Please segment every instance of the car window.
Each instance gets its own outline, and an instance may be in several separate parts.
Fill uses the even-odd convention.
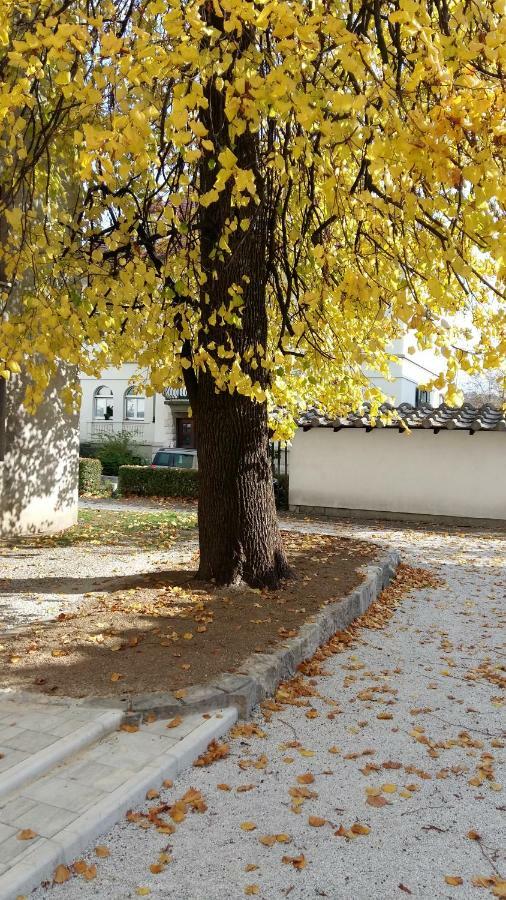
[[[167,466],[172,464],[169,461],[170,454],[161,452],[157,452],[154,458],[153,464],[156,465]]]
[[[175,467],[186,468],[191,468],[193,463],[193,456],[189,454],[175,453],[171,455],[171,462],[168,464]]]

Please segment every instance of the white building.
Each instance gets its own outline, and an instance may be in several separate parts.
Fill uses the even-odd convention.
[[[105,369],[100,379],[81,375],[82,400],[80,418],[80,444],[97,443],[106,435],[127,432],[138,446],[139,454],[150,460],[159,447],[179,447],[196,448],[194,421],[189,415],[189,403],[185,389],[167,389],[164,393],[149,397],[136,393],[131,381],[138,373],[138,365],[126,364],[119,368]],[[395,405],[406,402],[416,405],[426,401],[436,405],[441,401],[438,392],[433,391],[429,394],[419,387],[439,373],[435,357],[427,351],[409,355],[408,346],[413,343],[408,337],[395,342],[391,350],[397,360],[391,364],[392,382],[370,372],[370,381],[381,388],[390,401]]]
[[[195,447],[194,423],[189,414],[189,403],[185,390],[168,389],[163,393],[147,397],[132,385],[132,380],[138,373],[138,365],[126,364],[119,368],[105,369],[99,380],[82,374],[80,379],[82,392],[80,419],[80,444],[97,443],[106,435],[128,433],[138,448],[139,455],[151,460],[153,453],[161,447]]]
[[[441,397],[439,392],[434,390],[429,392],[420,387],[438,375],[441,369],[441,363],[432,351],[422,351],[418,350],[414,353],[409,353],[409,349],[414,345],[414,339],[407,336],[393,342],[390,352],[397,358],[390,365],[390,374],[394,380],[390,381],[372,371],[365,372],[370,382],[382,390],[388,401],[393,405],[399,405],[403,403],[409,403],[414,406],[427,402],[434,406],[440,405]]]

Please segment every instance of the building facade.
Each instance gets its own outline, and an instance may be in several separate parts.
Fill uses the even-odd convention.
[[[184,447],[190,449],[196,448],[195,422],[190,415],[190,407],[185,389],[167,388],[163,393],[148,397],[132,388],[132,380],[138,373],[138,365],[131,363],[118,368],[105,369],[100,379],[81,375],[82,400],[80,418],[80,445],[98,443],[106,435],[128,433],[136,446],[139,454],[149,461],[160,447]],[[438,367],[434,356],[427,352],[408,353],[409,339],[405,338],[395,342],[391,349],[396,358],[390,368],[392,381],[378,376],[373,372],[367,373],[371,382],[381,388],[392,404],[397,405],[406,402],[416,405],[426,401],[436,405],[441,401],[438,392],[432,390],[431,394],[419,387],[437,374]]]
[[[184,389],[168,389],[162,394],[147,396],[132,385],[132,380],[138,373],[138,365],[126,364],[121,367],[105,369],[99,380],[82,374],[80,379],[82,394],[80,418],[80,445],[99,443],[105,436],[126,433],[136,445],[139,455],[150,461],[155,452],[162,447],[178,447],[195,448],[194,422],[189,413],[189,402]]]

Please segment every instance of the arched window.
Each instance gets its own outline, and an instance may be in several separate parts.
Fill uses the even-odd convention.
[[[93,418],[99,420],[108,420],[113,418],[113,390],[107,386],[102,385],[97,388],[94,393],[93,406]]]
[[[124,419],[128,421],[143,421],[145,417],[145,396],[136,393],[136,389],[133,385],[125,391],[124,410]]]

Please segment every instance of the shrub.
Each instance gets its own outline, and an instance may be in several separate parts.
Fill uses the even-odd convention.
[[[79,469],[78,488],[80,494],[96,494],[101,492],[102,488],[101,478],[102,470],[102,466],[99,459],[91,458],[79,458]]]
[[[101,461],[104,474],[109,475],[119,475],[119,466],[128,465],[140,465],[143,461],[142,457],[136,453],[136,446],[127,432],[122,432],[118,434],[104,435],[95,452],[96,457]]]
[[[289,478],[288,474],[280,474],[276,476],[275,493],[276,505],[277,509],[287,510],[289,506]]]
[[[149,466],[129,466],[120,466],[119,473],[118,492],[126,495],[131,494],[135,495],[148,496],[198,498],[198,470],[167,467],[153,468]],[[278,509],[288,509],[288,492],[289,480],[288,475],[278,475],[275,487],[276,505]]]
[[[118,491],[122,494],[135,494],[143,496],[179,497],[190,498],[198,498],[198,470],[167,467],[161,468],[153,468],[149,466],[142,466],[122,465],[119,470]]]
[[[97,444],[89,442],[81,442],[79,446],[79,458],[96,458]]]

